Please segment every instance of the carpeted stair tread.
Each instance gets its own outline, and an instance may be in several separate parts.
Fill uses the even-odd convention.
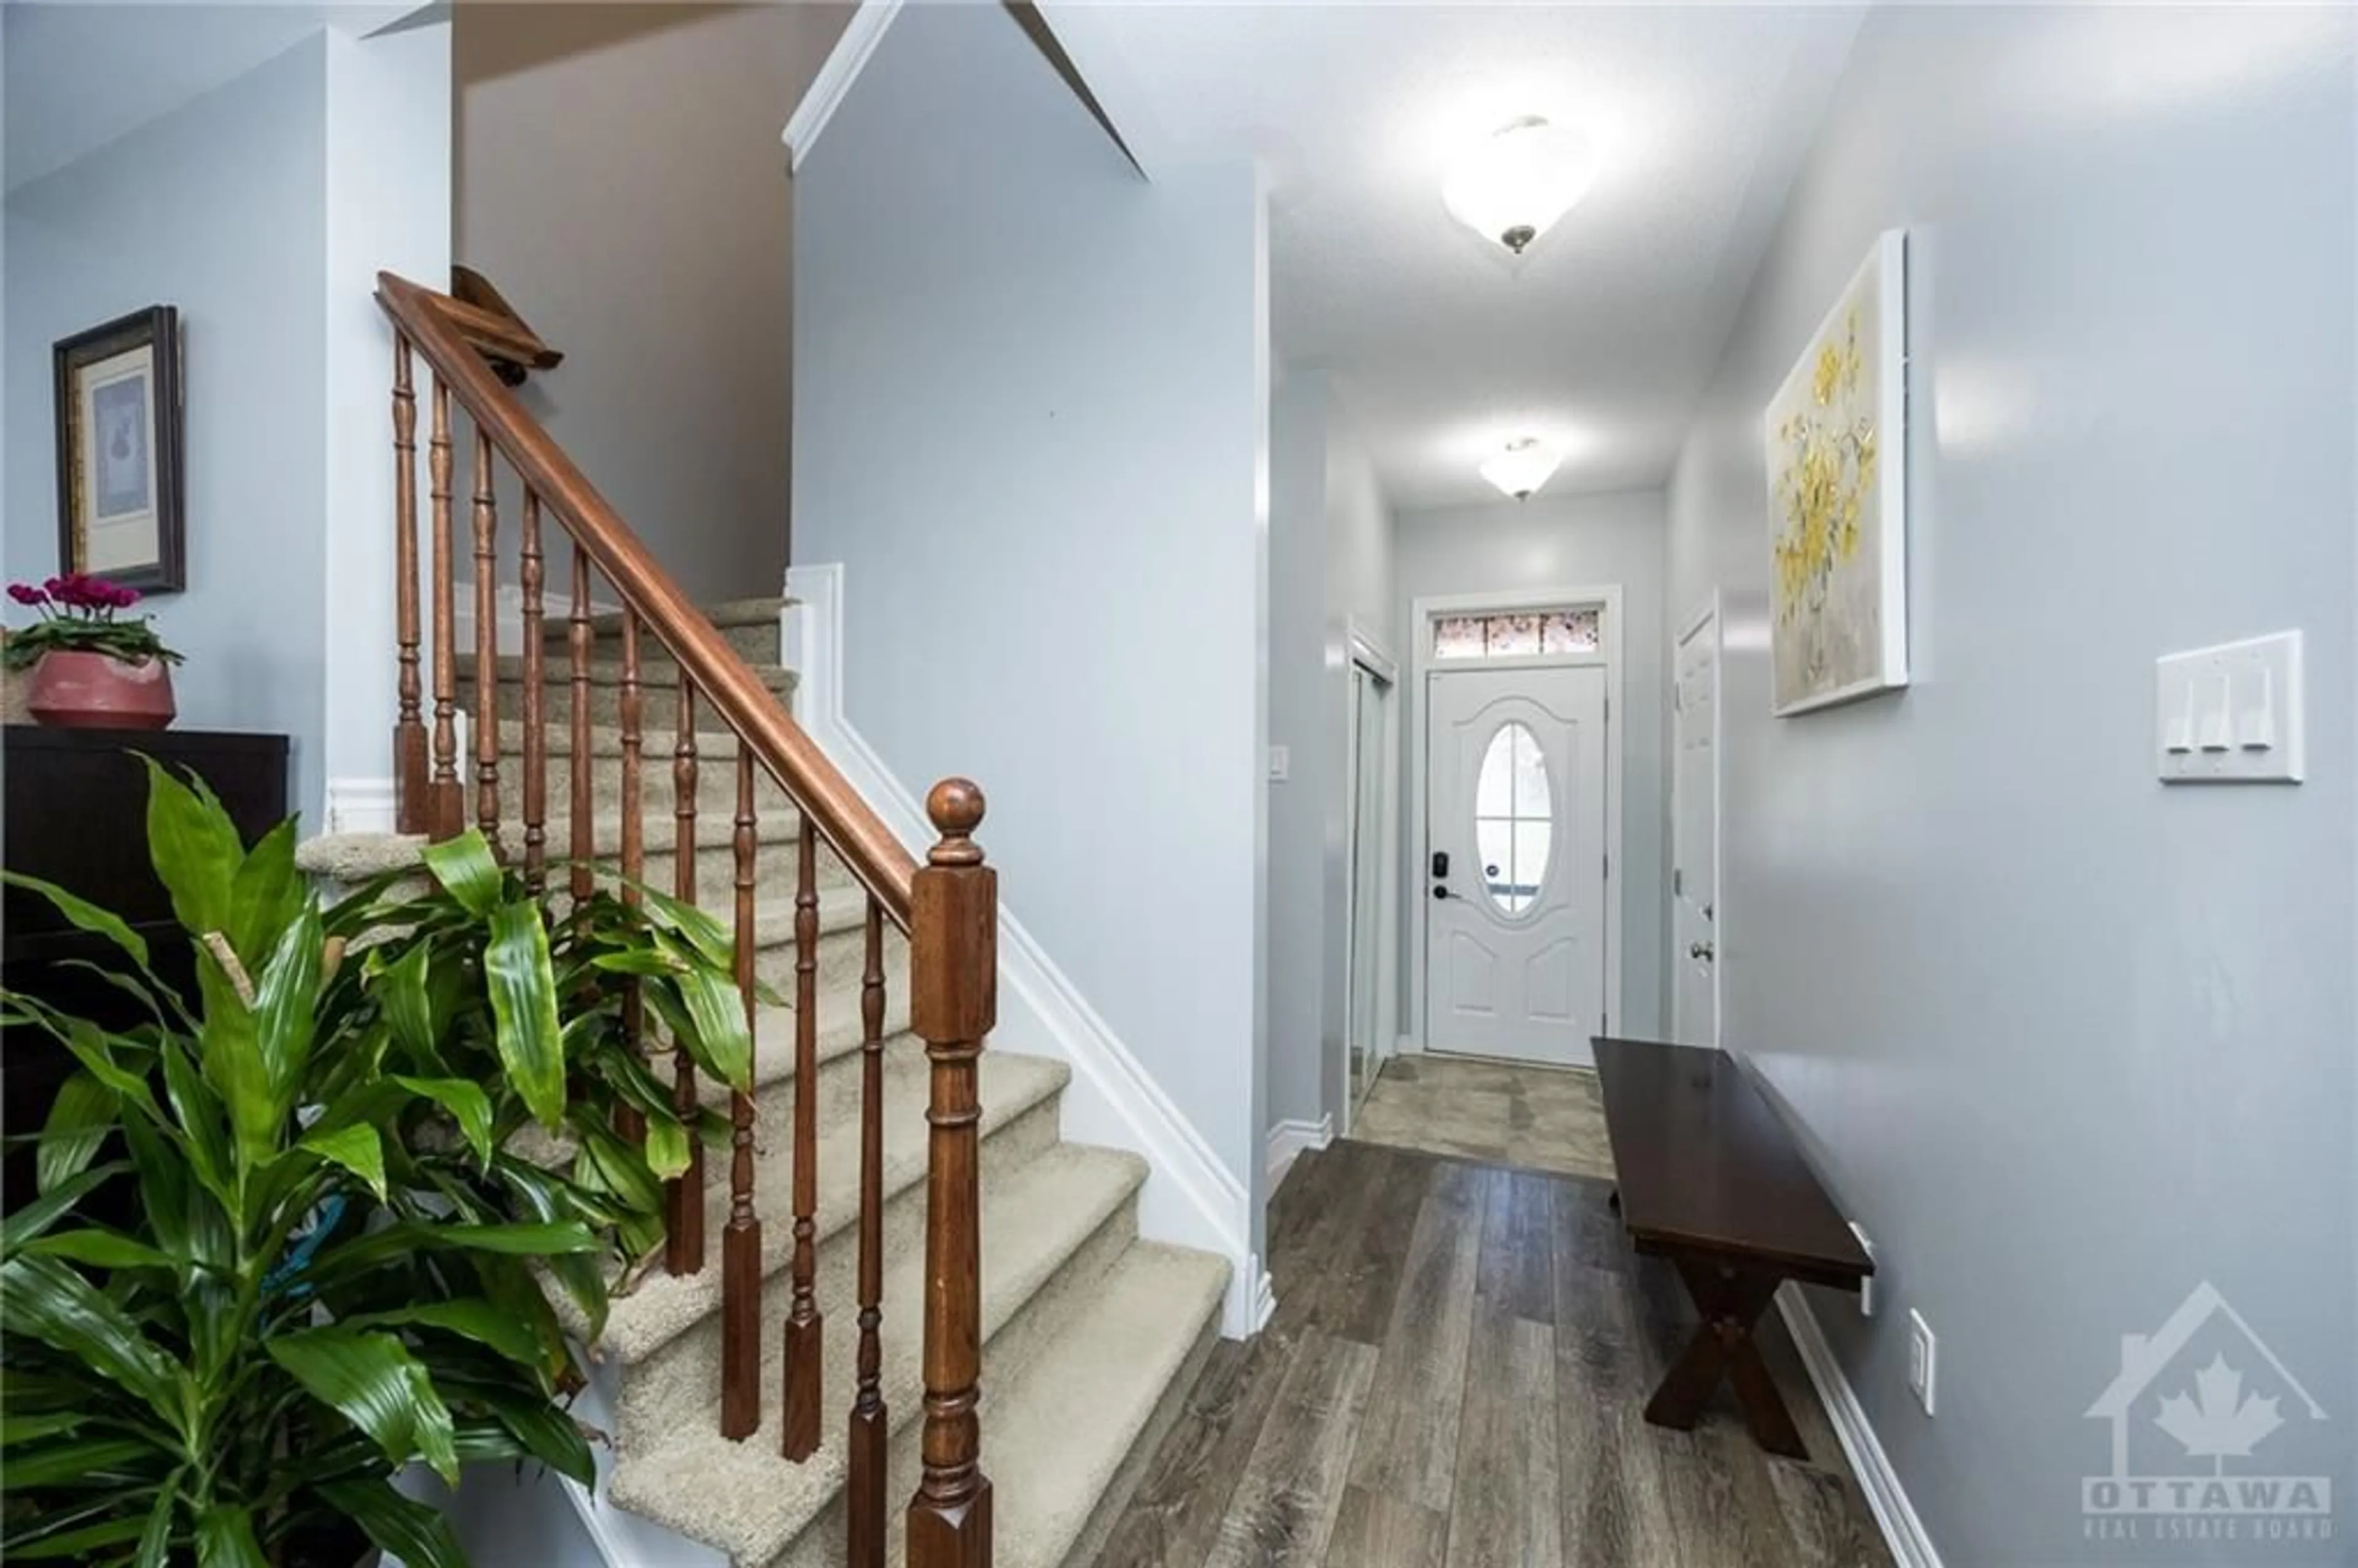
[[[650,1356],[719,1307],[721,1285],[718,1241],[725,1228],[730,1196],[725,1152],[708,1151],[707,1218],[708,1266],[699,1273],[684,1277],[653,1273],[630,1295],[616,1303],[597,1348],[600,1357],[627,1365]],[[886,1065],[882,1113],[884,1133],[883,1193],[886,1201],[924,1181],[926,1166],[929,1072],[923,1055],[904,1051]],[[1071,1069],[1058,1060],[1004,1052],[984,1052],[979,1064],[983,1139],[1063,1090]],[[858,1196],[860,1119],[848,1114],[820,1124],[817,1150],[819,1179],[815,1217],[815,1245],[821,1245],[854,1219]],[[793,1249],[791,1140],[782,1136],[757,1149],[754,1191],[763,1226],[764,1276],[786,1266]],[[783,1106],[764,1104],[765,1115],[776,1112],[783,1131]],[[572,1310],[560,1303],[560,1316]]]
[[[676,711],[666,694],[665,700],[642,717],[643,756],[649,771],[651,796],[654,791],[658,768],[664,799],[668,802],[673,748],[676,739]],[[731,763],[738,740],[734,732],[716,723],[709,704],[698,701],[695,735],[700,767]],[[551,758],[570,757],[573,752],[573,736],[568,715],[550,714],[544,728],[544,754]],[[623,753],[622,729],[617,724],[596,723],[588,728],[589,752],[593,757],[619,759]],[[522,756],[525,731],[520,719],[503,716],[498,724],[503,765]],[[556,795],[557,780],[552,773],[552,798]]]
[[[1218,1311],[1230,1272],[1226,1260],[1191,1249],[1140,1241],[1131,1247],[1090,1292],[1086,1309],[1055,1340],[1053,1351],[992,1386],[986,1379],[983,1418],[985,1470],[992,1481],[995,1524],[994,1561],[1001,1568],[1060,1568],[1141,1433],[1145,1432]]]
[[[644,653],[640,663],[640,686],[647,705],[643,722],[650,732],[659,728],[672,708],[676,666],[668,655],[651,649]],[[594,687],[620,687],[624,685],[625,665],[622,658],[593,657],[586,665],[587,684]],[[791,697],[797,680],[795,672],[781,665],[749,662],[749,667],[772,692],[783,697]],[[477,654],[464,652],[456,655],[457,705],[472,712]],[[494,663],[501,683],[519,686],[525,677],[525,661],[522,654],[496,655]],[[545,686],[564,687],[573,679],[570,660],[543,659],[543,680]],[[546,715],[553,731],[565,718],[564,713],[551,712]]]
[[[775,1398],[783,1379],[783,1340],[768,1344],[763,1373],[766,1424],[741,1444],[719,1435],[717,1395],[669,1424],[676,1435],[646,1452],[622,1455],[614,1474],[613,1498],[617,1504],[748,1564],[767,1564],[817,1520],[845,1484],[843,1398],[830,1400],[820,1450],[802,1465],[785,1463],[775,1449]],[[1127,1152],[1060,1143],[986,1188],[982,1204],[983,1334],[987,1342],[1028,1310],[1099,1230],[1131,1201],[1147,1174],[1143,1162]],[[887,1262],[881,1388],[893,1430],[905,1430],[922,1417],[922,1252],[914,1250]],[[893,1475],[892,1508],[897,1514],[916,1477]],[[849,1389],[848,1368],[830,1368],[830,1384],[838,1390]],[[843,1342],[831,1337],[830,1354]]]
[[[718,629],[774,624],[785,609],[795,601],[781,596],[757,596],[698,606],[707,620]],[[591,616],[589,624],[593,635],[620,635],[622,621],[622,611],[605,611]],[[544,636],[547,642],[562,643],[568,637],[570,622],[552,610],[544,624]]]

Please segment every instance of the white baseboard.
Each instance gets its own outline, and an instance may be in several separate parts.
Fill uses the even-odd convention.
[[[997,1039],[1012,1047],[1057,1057],[1073,1068],[1064,1104],[1065,1132],[1078,1141],[1130,1150],[1147,1160],[1151,1173],[1140,1200],[1140,1231],[1146,1238],[1208,1251],[1230,1260],[1233,1273],[1223,1315],[1223,1334],[1239,1339],[1257,1332],[1274,1303],[1260,1260],[1250,1250],[1250,1198],[1247,1190],[1008,907],[1001,905],[998,932],[1001,990]],[[796,673],[795,717],[814,742],[921,861],[934,837],[916,795],[904,786],[847,719],[842,705],[842,567],[797,566],[788,573],[784,655]]]
[[[1274,1314],[1276,1303],[1272,1276],[1264,1269],[1259,1253],[1249,1256],[1246,1272],[1253,1282],[1249,1305],[1249,1333],[1256,1334],[1265,1327]]]
[[[496,648],[500,655],[520,655],[524,648],[524,597],[521,586],[508,583],[495,589]],[[460,582],[456,589],[452,625],[452,648],[461,655],[475,652],[476,621],[472,584]],[[552,595],[544,601],[544,624],[563,625],[570,611],[569,589],[566,598]],[[591,600],[590,614],[599,616],[620,613],[622,605]]]
[[[337,834],[391,834],[396,830],[395,781],[391,778],[348,777],[328,779],[326,785],[326,832]]]
[[[1778,1303],[1787,1327],[1898,1568],[1942,1568],[1941,1558],[1908,1497],[1861,1405],[1833,1355],[1800,1286],[1788,1281],[1779,1292]]]
[[[1271,1126],[1267,1136],[1266,1165],[1270,1190],[1273,1192],[1297,1157],[1303,1152],[1325,1149],[1331,1143],[1334,1134],[1333,1119],[1330,1113],[1314,1121],[1299,1119],[1282,1120]]]

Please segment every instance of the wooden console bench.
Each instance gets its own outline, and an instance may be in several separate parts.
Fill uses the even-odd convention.
[[[1666,1375],[1643,1412],[1650,1423],[1690,1429],[1723,1377],[1732,1384],[1752,1436],[1768,1452],[1801,1458],[1806,1451],[1753,1338],[1754,1326],[1786,1278],[1855,1292],[1874,1267],[1773,1107],[1725,1051],[1598,1037],[1594,1044],[1622,1218],[1637,1251],[1666,1258],[1675,1265],[1703,1320],[1691,1344]]]

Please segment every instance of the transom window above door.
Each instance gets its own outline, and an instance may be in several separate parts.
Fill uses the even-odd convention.
[[[1442,616],[1433,621],[1433,656],[1439,661],[1593,654],[1600,649],[1600,609],[1592,606],[1539,611],[1525,611],[1478,615]]]

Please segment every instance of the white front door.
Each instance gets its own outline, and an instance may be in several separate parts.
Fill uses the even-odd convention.
[[[1674,1033],[1680,1043],[1707,1046],[1718,1044],[1717,930],[1718,868],[1718,784],[1716,698],[1720,652],[1715,610],[1693,623],[1677,647],[1674,697],[1673,940],[1672,945]]]
[[[1591,1062],[1590,1038],[1604,1029],[1606,996],[1606,671],[1600,666],[1444,670],[1429,674],[1428,700],[1426,1038],[1428,1048],[1569,1065]]]

